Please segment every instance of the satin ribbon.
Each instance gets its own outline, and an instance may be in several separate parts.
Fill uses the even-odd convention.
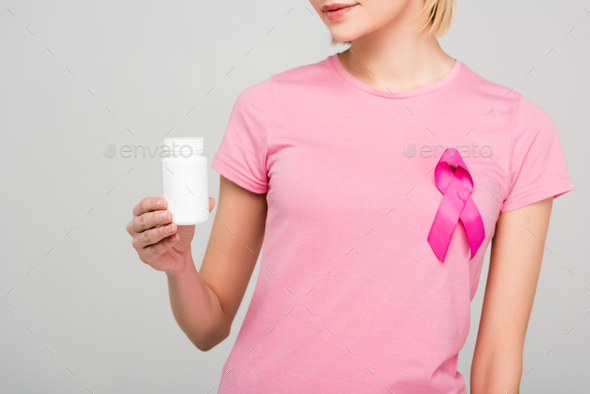
[[[457,150],[449,147],[444,152],[436,166],[434,173],[436,184],[443,196],[431,227],[428,237],[428,242],[439,260],[444,262],[453,233],[458,221],[462,222],[468,239],[472,260],[485,237],[485,231],[481,215],[471,196],[473,188],[473,180],[462,158]],[[451,168],[450,163],[455,164],[456,169]]]

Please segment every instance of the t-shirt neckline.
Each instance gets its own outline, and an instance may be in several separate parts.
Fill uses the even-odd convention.
[[[382,97],[392,99],[414,97],[429,93],[439,89],[447,85],[454,80],[462,67],[462,62],[456,59],[451,71],[443,78],[433,84],[418,88],[400,92],[391,92],[386,90],[382,90],[367,84],[358,79],[348,72],[341,63],[337,53],[336,53],[328,57],[328,60],[337,71],[340,76],[357,88],[371,94]]]

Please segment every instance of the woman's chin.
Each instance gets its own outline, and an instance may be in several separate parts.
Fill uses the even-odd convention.
[[[356,38],[358,37],[354,36],[348,35],[343,35],[333,34],[334,39],[338,40],[336,41],[344,42],[351,41]]]

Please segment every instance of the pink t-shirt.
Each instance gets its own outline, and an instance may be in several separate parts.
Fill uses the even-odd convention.
[[[365,84],[348,73],[335,53],[319,62],[284,71],[245,89],[236,99],[222,143],[211,164],[215,171],[253,193],[267,193],[268,213],[258,279],[249,309],[223,371],[218,393],[377,393],[448,394],[467,393],[463,377],[457,370],[458,353],[464,345],[470,326],[470,304],[478,285],[484,256],[500,214],[573,189],[556,126],[545,110],[504,86],[488,81],[457,60],[449,74],[433,85],[394,94]],[[481,214],[486,237],[472,260],[463,224],[456,225],[444,263],[439,260],[426,240],[443,195],[436,186],[433,169],[447,145],[458,149],[475,182],[471,196]]]

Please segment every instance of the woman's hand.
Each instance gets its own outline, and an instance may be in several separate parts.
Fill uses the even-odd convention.
[[[194,234],[195,226],[179,226],[173,222],[172,213],[167,210],[167,200],[162,197],[146,197],[133,208],[133,218],[126,226],[127,231],[132,237],[132,245],[136,250],[141,261],[147,264],[156,270],[174,274],[183,271],[189,263],[193,263],[190,253],[190,247]],[[209,210],[213,209],[215,202],[214,198],[209,198]]]

